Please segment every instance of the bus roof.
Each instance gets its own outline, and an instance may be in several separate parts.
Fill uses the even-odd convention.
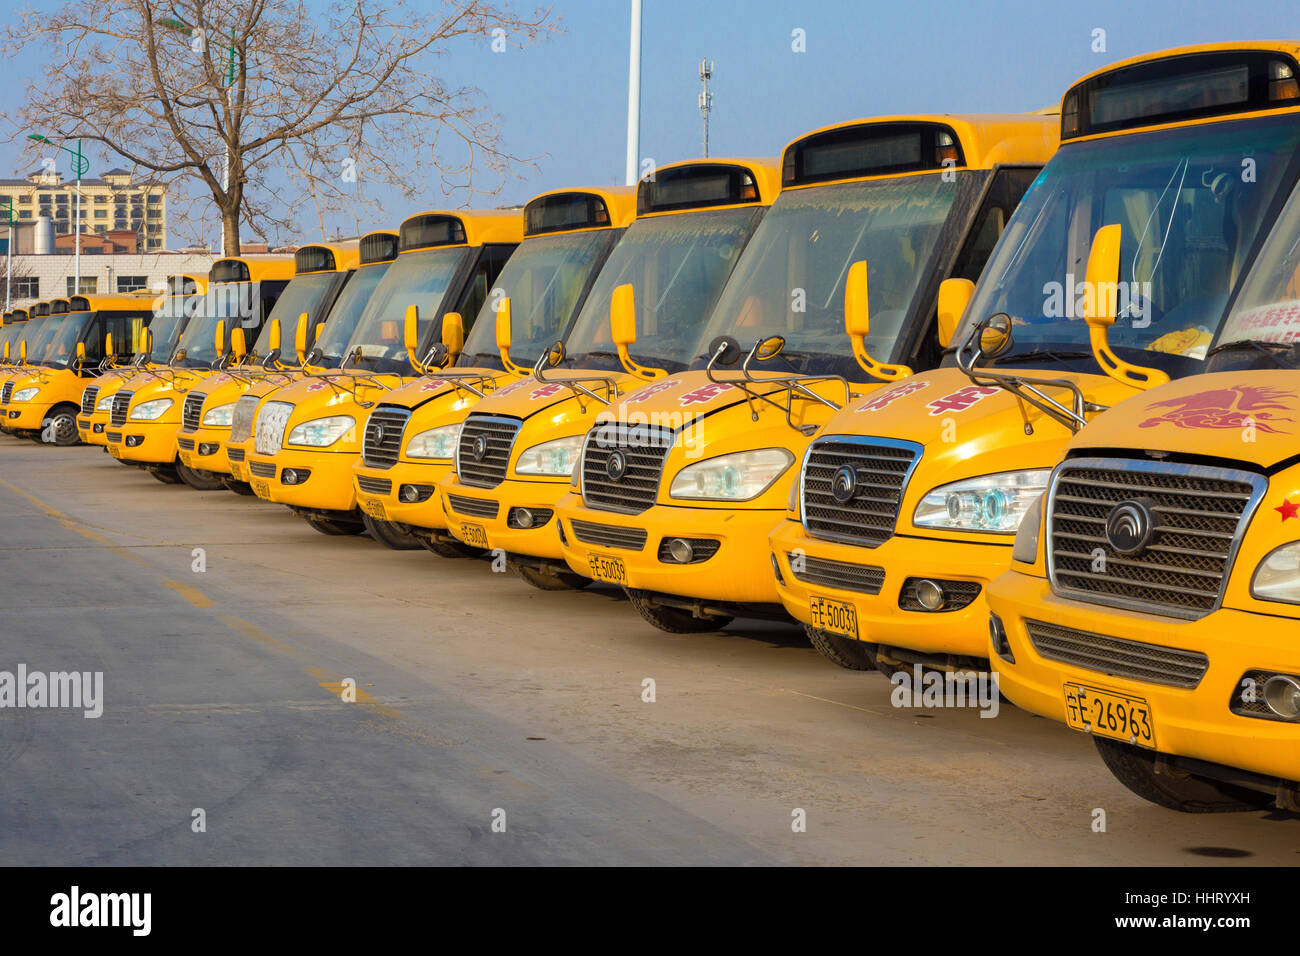
[[[294,255],[295,275],[342,272],[355,268],[358,264],[359,256],[359,242],[354,241],[337,243],[313,243],[300,246]]]
[[[294,258],[288,256],[250,258],[240,257],[227,257],[216,259],[209,272],[209,282],[256,282],[292,279],[294,272]]]
[[[377,230],[362,236],[359,242],[359,267],[392,262],[397,257],[399,234],[396,230]]]
[[[152,312],[152,306],[157,297],[150,292],[138,292],[113,295],[98,295],[74,296],[69,298],[69,312],[128,311],[133,311],[147,305]]]
[[[1300,42],[1251,41],[1202,44],[1178,47],[1128,58],[1084,75],[1069,88],[1061,100],[1061,140],[1074,140],[1215,121],[1236,116],[1280,113],[1300,110]],[[1197,93],[1194,101],[1188,97],[1192,86]]]
[[[48,301],[37,301],[29,308],[29,316],[43,317],[50,315],[50,305]]]
[[[69,302],[68,298],[56,298],[48,301],[49,315],[67,314],[70,310]]]
[[[780,190],[780,167],[777,158],[765,158],[707,158],[681,161],[656,167],[653,177],[644,178],[637,186],[637,219],[722,207],[771,205]],[[689,187],[696,186],[693,192],[674,195],[673,186]]]
[[[782,189],[928,172],[946,169],[990,169],[999,164],[1040,164],[1051,158],[1059,144],[1059,124],[1054,114],[1041,111],[1030,113],[992,114],[907,114],[860,119],[813,130],[790,143],[782,154]],[[866,165],[852,165],[857,158],[868,161]]]
[[[581,231],[589,229],[624,229],[634,221],[636,210],[637,186],[616,186],[611,187],[586,187],[552,190],[534,196],[524,207],[522,221],[525,236]]]
[[[425,249],[456,245],[477,246],[492,243],[518,243],[522,238],[522,221],[516,210],[431,210],[406,218],[399,227],[399,254]]]

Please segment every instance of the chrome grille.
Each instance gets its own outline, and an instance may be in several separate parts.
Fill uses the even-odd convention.
[[[787,559],[795,577],[805,583],[875,595],[881,591],[885,578],[885,570],[879,567],[819,558],[787,552]]]
[[[1112,637],[1027,618],[1024,624],[1037,653],[1045,659],[1075,665],[1106,675],[1189,689],[1197,687],[1208,668],[1208,658],[1202,653]]]
[[[461,482],[471,487],[494,488],[504,480],[512,447],[521,423],[518,419],[481,415],[470,415],[462,427],[457,447],[456,458],[457,473]],[[479,456],[476,449],[483,453]]]
[[[177,444],[180,449],[190,451],[194,450],[196,444],[194,439],[190,438],[181,438],[177,437]]]
[[[232,412],[232,417],[230,441],[238,443],[246,442],[251,435],[254,418],[260,397],[245,394],[238,399]]]
[[[592,545],[640,551],[644,548],[647,538],[647,530],[641,529],[620,527],[572,519],[571,523],[574,535],[581,542]]]
[[[0,391],[0,404],[9,404],[14,387],[14,383],[11,381],[5,383]]]
[[[404,430],[411,413],[410,409],[382,406],[370,414],[366,423],[363,435],[362,461],[366,466],[380,468],[390,468],[397,462]]]
[[[386,495],[390,493],[392,489],[392,481],[385,478],[376,478],[365,475],[357,475],[357,483],[360,490],[370,494]]]
[[[234,448],[228,446],[226,451],[229,462],[244,462],[246,455],[246,449],[242,448]]]
[[[805,528],[815,537],[875,547],[892,537],[908,480],[921,454],[922,446],[917,443],[872,437],[831,436],[813,442],[806,456],[801,476],[801,512]],[[851,468],[855,479],[853,496],[841,503],[831,493],[837,473]]]
[[[181,431],[193,432],[201,426],[202,409],[207,393],[191,392],[184,401],[182,409],[182,420]]]
[[[258,477],[273,478],[276,474],[276,465],[272,462],[268,462],[253,460],[249,462],[249,468],[251,475]]]
[[[113,402],[110,409],[110,426],[121,427],[126,424],[130,401],[134,393],[127,391],[119,391],[113,398]]]
[[[452,510],[460,514],[484,518],[495,518],[499,511],[499,503],[494,500],[487,500],[449,494],[448,500]]]
[[[1189,619],[1203,617],[1219,605],[1240,537],[1264,490],[1265,479],[1247,472],[1199,466],[1125,459],[1071,459],[1057,468],[1049,491],[1046,545],[1049,576],[1056,593],[1081,600]],[[1143,550],[1127,555],[1116,550],[1107,536],[1107,521],[1117,504],[1139,500],[1152,515],[1152,533]]]
[[[100,389],[98,385],[92,385],[86,387],[83,391],[81,402],[81,414],[86,415],[91,415],[95,412],[95,407]]]
[[[608,423],[592,428],[584,445],[581,475],[581,491],[584,502],[592,508],[630,514],[640,514],[655,504],[665,459],[675,440],[675,432],[661,427],[620,423]],[[619,456],[612,466],[610,461]]]

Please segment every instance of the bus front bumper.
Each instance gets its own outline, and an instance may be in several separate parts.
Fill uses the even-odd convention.
[[[173,464],[177,459],[177,432],[180,421],[129,421],[122,427],[109,425],[106,430],[109,452],[115,457],[127,462],[145,465],[152,464]]]
[[[10,433],[29,432],[40,433],[45,419],[54,404],[39,402],[12,402],[0,409],[3,416],[3,430]]]
[[[226,453],[226,446],[230,433],[228,428],[201,427],[191,432],[182,431],[177,434],[178,454],[181,461],[187,468],[200,470],[227,476],[231,475],[230,465]]]
[[[446,531],[447,521],[438,492],[438,482],[450,472],[451,462],[443,460],[419,463],[400,460],[387,470],[366,466],[358,455],[354,460],[351,479],[358,507],[373,517],[388,521],[436,531]],[[422,498],[419,502],[402,501],[402,489],[412,485]]]
[[[800,522],[786,519],[770,534],[769,551],[779,566],[781,582],[777,587],[782,604],[796,620],[867,642],[912,650],[928,654],[987,658],[988,608],[985,597],[989,580],[1010,562],[1010,547],[943,540],[893,536],[874,548],[835,543],[809,536]],[[911,579],[925,579],[938,583],[950,596],[944,607],[934,611],[905,609],[901,602],[903,587]],[[879,586],[877,593],[845,588],[841,582],[860,581],[866,590]],[[853,614],[827,608],[824,602],[849,606]]]
[[[252,452],[247,457],[249,475],[247,479],[259,497],[295,508],[317,511],[352,512],[357,505],[351,468],[358,454],[356,450],[344,451],[281,449],[273,457]],[[293,483],[285,483],[286,472],[292,472]]]
[[[1074,684],[1140,701],[1148,708],[1153,740],[1148,746],[1163,753],[1202,760],[1290,781],[1300,781],[1300,723],[1235,714],[1229,707],[1241,701],[1248,672],[1276,672],[1296,675],[1300,668],[1294,640],[1300,624],[1295,617],[1274,616],[1221,608],[1195,622],[1133,612],[1115,613],[1102,606],[1066,600],[1054,594],[1047,580],[1010,570],[989,587],[989,604],[1004,630],[1014,662],[988,648],[1003,693],[1019,707],[1067,724],[1067,693]],[[1190,688],[1111,674],[1042,656],[1028,635],[1027,620],[1104,637],[1204,654],[1209,661],[1199,682]],[[1252,710],[1267,713],[1261,691]]]
[[[80,439],[83,443],[100,446],[107,446],[106,432],[108,424],[108,414],[97,412],[89,416],[79,413],[77,417],[78,432]]]
[[[567,479],[557,479],[549,482],[506,479],[493,489],[484,489],[462,484],[454,473],[449,473],[438,486],[452,535],[464,542],[491,550],[501,549],[509,554],[524,555],[563,564],[564,560],[554,514],[557,502],[572,488]],[[525,518],[530,522],[527,526],[522,525]]]

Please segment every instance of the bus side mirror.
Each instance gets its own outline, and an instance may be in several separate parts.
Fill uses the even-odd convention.
[[[441,338],[441,343],[446,345],[448,354],[454,359],[461,353],[464,344],[465,334],[462,315],[457,312],[448,312],[443,315]]]
[[[511,297],[505,296],[500,299],[496,308],[495,333],[495,342],[499,350],[508,350],[511,346]]]
[[[10,343],[5,341],[3,348],[3,358],[6,363],[9,361],[10,355]]]
[[[307,343],[307,325],[309,318],[308,313],[302,312],[299,317],[295,329],[295,350],[300,364],[304,363],[306,355]]]
[[[113,345],[113,337],[111,332],[107,332],[105,338],[104,355],[111,360],[115,355]]]
[[[845,332],[852,338],[865,338],[869,333],[869,309],[868,270],[866,261],[860,260],[850,266],[846,279],[844,297]]]
[[[143,354],[147,356],[152,354],[153,348],[153,334],[151,328],[144,328],[141,344],[141,350]]]
[[[939,289],[937,312],[938,338],[940,346],[945,349],[950,346],[974,290],[974,281],[962,278],[949,278],[942,282]]]
[[[268,337],[268,348],[270,352],[277,352],[281,347],[281,331],[279,319],[272,319]]]
[[[235,362],[240,360],[246,355],[246,341],[243,327],[237,327],[232,331],[231,338],[231,351]]]
[[[621,349],[625,349],[636,343],[635,294],[633,284],[625,283],[615,288],[611,296],[610,313],[611,334],[614,344]]]
[[[408,305],[405,311],[403,333],[403,341],[409,360],[414,368],[419,369],[419,363],[416,353],[419,343],[419,306],[413,303]]]
[[[219,358],[225,354],[225,320],[223,319],[218,321],[214,336],[214,341],[216,352]]]
[[[19,351],[20,355],[20,361],[25,364],[27,359],[27,344],[25,339],[20,341]]]
[[[312,344],[314,348],[320,340],[325,328],[325,322],[321,322],[316,324],[313,330]]]
[[[1118,357],[1111,348],[1108,341],[1109,329],[1115,324],[1117,316],[1122,228],[1118,223],[1101,227],[1093,237],[1085,275],[1085,292],[1084,315],[1089,328],[1090,343],[1094,356],[1103,371],[1113,379],[1139,389],[1145,390],[1167,383],[1170,379],[1169,375],[1161,370],[1131,364]]]
[[[84,363],[86,356],[86,350],[84,342],[77,342],[75,353],[79,364]]]

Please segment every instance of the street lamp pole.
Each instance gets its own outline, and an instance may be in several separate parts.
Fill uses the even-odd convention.
[[[73,168],[76,175],[76,184],[74,258],[75,277],[74,294],[81,294],[80,282],[81,276],[80,260],[81,256],[81,185],[82,177],[88,170],[88,163],[82,152],[82,141],[78,138],[76,151],[66,146],[57,144],[41,134],[28,134],[28,139],[50,145],[69,153],[73,158]]]
[[[4,197],[6,208],[8,227],[8,238],[6,252],[6,289],[5,312],[11,311],[12,270],[12,261],[13,245],[15,240],[14,231],[13,197]]]

